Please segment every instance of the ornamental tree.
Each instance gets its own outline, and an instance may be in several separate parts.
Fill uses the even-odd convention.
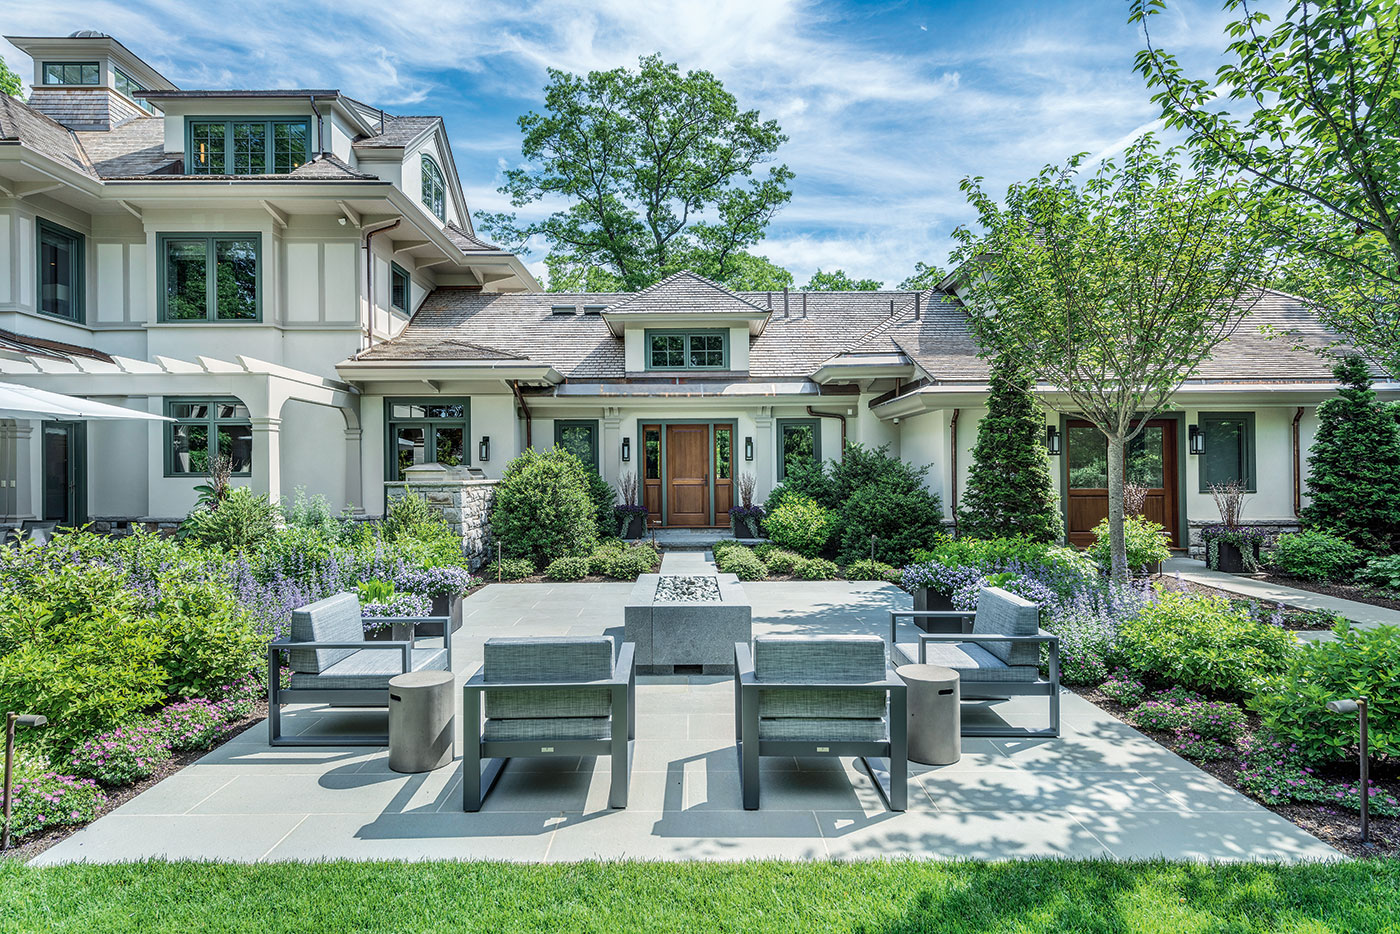
[[[958,507],[958,534],[983,539],[1023,537],[1038,542],[1055,543],[1061,538],[1063,526],[1045,443],[1045,423],[1038,404],[1031,395],[1031,380],[1017,361],[1003,354],[992,362],[987,414],[980,419],[966,491]]]
[[[962,295],[971,328],[987,358],[1005,354],[1022,361],[1045,382],[1046,401],[1094,424],[1107,437],[1110,533],[1113,576],[1127,577],[1123,502],[1125,448],[1220,342],[1229,337],[1257,301],[1265,253],[1257,228],[1242,221],[1234,186],[1218,177],[1185,173],[1176,150],[1161,151],[1150,134],[1129,146],[1120,163],[1105,160],[1089,177],[1080,178],[1081,155],[1060,166],[1047,166],[1035,179],[1011,186],[1002,205],[985,193],[980,178],[966,178],[961,185],[978,214],[981,233],[959,227],[954,259],[970,269]]]
[[[1309,300],[1320,318],[1389,372],[1400,373],[1400,127],[1400,5],[1391,0],[1298,0],[1276,25],[1249,0],[1230,0],[1224,5],[1240,17],[1228,27],[1227,60],[1211,80],[1187,77],[1173,55],[1152,45],[1151,18],[1165,9],[1165,0],[1131,0],[1131,21],[1142,24],[1149,46],[1137,55],[1137,68],[1146,78],[1168,128],[1185,131],[1200,167],[1228,169],[1245,177],[1252,216],[1289,256],[1279,271],[1279,285]]]
[[[1400,428],[1385,404],[1378,403],[1366,363],[1358,356],[1348,356],[1333,371],[1342,387],[1336,396],[1317,407],[1318,429],[1308,458],[1309,470],[1306,487],[1311,503],[1300,513],[1306,527],[1343,537],[1359,547],[1373,551],[1391,551],[1400,545]]]

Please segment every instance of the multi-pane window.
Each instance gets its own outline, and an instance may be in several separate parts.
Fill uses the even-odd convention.
[[[192,119],[188,121],[186,163],[186,173],[194,175],[246,175],[287,174],[308,161],[310,146],[310,123],[303,118],[250,120],[226,120]]]
[[[422,154],[421,159],[421,201],[440,220],[446,220],[446,189],[443,175],[437,163],[427,154]]]
[[[163,321],[250,321],[259,319],[260,236],[255,234],[189,235],[176,234],[161,236],[162,259],[161,274],[161,316]]]
[[[411,309],[411,279],[408,273],[396,263],[391,263],[390,303],[393,308],[407,314]]]
[[[646,365],[648,369],[725,369],[727,364],[727,331],[665,332],[648,331],[646,335]]]
[[[81,234],[41,218],[37,223],[38,255],[38,307],[41,312],[74,321],[83,321],[82,295],[83,291],[83,252],[84,240]]]
[[[432,400],[392,400],[386,400],[389,446],[389,480],[403,480],[405,468],[425,463],[438,463],[444,466],[467,466],[469,462],[467,443],[469,436],[469,402],[464,399]]]
[[[556,447],[564,448],[574,454],[583,464],[596,470],[598,466],[598,422],[590,420],[556,420],[554,426]]]
[[[196,399],[176,398],[165,401],[165,414],[176,421],[166,424],[167,476],[209,475],[217,458],[226,458],[233,476],[248,476],[252,471],[252,429],[248,408],[236,399]]]
[[[113,67],[113,73],[116,90],[128,97],[139,107],[151,114],[157,113],[155,107],[149,102],[137,96],[138,93],[147,89],[120,69]]]
[[[786,478],[789,469],[795,465],[820,463],[820,423],[814,419],[779,419],[778,424],[778,472],[780,481]]]
[[[1198,419],[1198,429],[1201,433],[1204,451],[1199,460],[1200,490],[1205,493],[1212,485],[1235,482],[1243,483],[1247,490],[1253,492],[1256,488],[1254,444],[1254,413],[1201,413]]]
[[[100,84],[100,68],[98,62],[45,62],[42,68],[42,80],[44,85],[78,85],[95,86]]]

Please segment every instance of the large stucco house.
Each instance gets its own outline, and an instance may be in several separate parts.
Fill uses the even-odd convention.
[[[753,474],[761,500],[794,458],[839,458],[843,441],[882,446],[923,467],[952,519],[985,401],[987,370],[967,332],[955,276],[926,292],[735,292],[686,272],[630,294],[546,294],[517,257],[476,237],[441,118],[396,115],[331,90],[180,90],[112,37],[77,33],[63,38],[8,37],[35,61],[29,102],[0,98],[0,379],[168,415],[169,423],[0,423],[1,512],[10,520],[171,523],[189,511],[213,455],[231,456],[236,481],[281,498],[299,486],[362,514],[381,514],[388,491],[403,481],[486,488],[520,449],[567,444],[613,481],[634,474],[655,526],[725,526],[740,475]],[[1253,492],[1245,518],[1281,526],[1295,524],[1316,405],[1335,391],[1328,360],[1309,351],[1333,341],[1299,300],[1270,292],[1134,447],[1130,473],[1152,489],[1147,508],[1185,548],[1192,530],[1219,519],[1206,488],[1211,482],[1242,478]],[[1071,541],[1082,543],[1107,508],[1105,443],[1092,429],[1047,409],[1047,442],[1057,462]],[[1268,339],[1265,326],[1296,332],[1291,340]]]

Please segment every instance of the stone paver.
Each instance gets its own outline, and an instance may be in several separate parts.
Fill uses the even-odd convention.
[[[746,813],[740,806],[730,678],[699,676],[639,679],[639,713],[629,808],[607,809],[607,759],[523,760],[509,764],[480,814],[461,812],[459,765],[419,776],[393,773],[382,747],[269,748],[260,724],[36,858],[41,865],[80,860],[118,861],[160,856],[236,860],[489,858],[532,862],[608,858],[728,860],[755,857],[802,859],[895,857],[1000,859],[1037,856],[1295,860],[1337,858],[1338,852],[1227,787],[1072,693],[1063,696],[1064,733],[1057,740],[965,739],[961,762],[945,767],[911,765],[910,808],[903,814],[886,811],[869,778],[852,759],[763,759],[761,810]],[[462,680],[480,664],[482,640],[494,634],[622,633],[622,609],[631,584],[492,584],[466,601],[466,623],[453,642]],[[754,608],[755,632],[886,633],[888,609],[909,607],[909,596],[890,585],[852,582],[746,583]],[[288,713],[287,730],[330,735],[363,730],[384,713],[307,708]],[[966,718],[1000,717],[1019,726],[1042,722],[1043,698],[1024,698],[992,705],[964,705]]]

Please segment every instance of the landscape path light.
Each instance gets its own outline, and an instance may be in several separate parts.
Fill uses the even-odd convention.
[[[1363,697],[1352,700],[1335,700],[1326,703],[1325,708],[1329,712],[1342,714],[1357,713],[1359,722],[1359,778],[1360,782],[1361,842],[1368,846],[1372,846],[1369,835],[1369,752],[1367,710],[1367,700]]]
[[[10,844],[10,831],[12,807],[14,742],[16,726],[21,725],[29,727],[44,727],[47,723],[47,718],[40,715],[24,715],[11,712],[6,714],[3,789],[3,830],[0,830],[0,851],[8,849]]]

